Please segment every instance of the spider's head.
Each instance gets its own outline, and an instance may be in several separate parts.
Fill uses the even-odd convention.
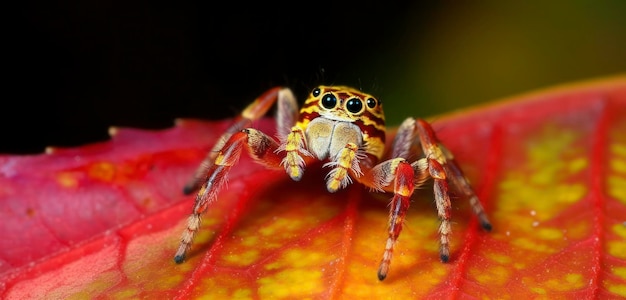
[[[385,134],[386,130],[382,102],[373,96],[347,86],[318,86],[312,90],[305,102],[300,111],[300,120],[298,124],[305,130],[308,123],[314,119],[318,118],[322,118],[338,122],[348,122],[353,123],[359,127],[363,142],[372,154],[380,158],[385,144]]]
[[[320,116],[332,120],[348,122],[355,122],[362,121],[366,123],[374,123],[384,125],[384,115],[381,102],[374,97],[350,87],[344,86],[320,86],[313,89],[305,103],[305,107],[309,106],[318,112]]]

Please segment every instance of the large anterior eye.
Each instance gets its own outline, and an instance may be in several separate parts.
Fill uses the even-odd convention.
[[[346,108],[349,112],[354,113],[360,113],[363,108],[363,104],[361,100],[357,98],[353,98],[349,100],[348,100],[346,104]]]
[[[337,103],[337,101],[336,97],[332,94],[329,93],[329,94],[324,95],[321,101],[323,107],[327,109],[331,109],[335,107]]]

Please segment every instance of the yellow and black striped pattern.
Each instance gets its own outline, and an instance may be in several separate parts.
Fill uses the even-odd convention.
[[[344,86],[318,86],[319,91],[310,93],[303,105],[300,111],[300,116],[296,126],[305,131],[310,121],[321,116],[328,118],[355,123],[362,131],[365,152],[379,160],[382,158],[385,147],[385,133],[386,131],[384,114],[381,101],[370,95],[350,87]],[[364,108],[357,112],[352,112],[347,109],[346,105],[350,99],[360,99]],[[329,94],[333,94],[337,101],[337,105],[332,108],[327,108],[322,105],[322,98]]]

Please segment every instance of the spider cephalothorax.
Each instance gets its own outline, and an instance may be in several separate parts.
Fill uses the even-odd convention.
[[[300,181],[306,166],[315,161],[323,161],[328,171],[326,186],[329,192],[335,192],[353,182],[358,182],[376,191],[392,193],[387,241],[377,276],[381,281],[387,276],[394,246],[401,231],[411,196],[416,188],[424,184],[428,178],[432,178],[437,212],[440,219],[440,259],[447,263],[449,256],[450,213],[451,207],[448,186],[449,182],[469,201],[483,228],[490,231],[491,226],[477,197],[450,153],[438,140],[431,126],[425,120],[408,118],[401,124],[392,143],[388,157],[384,157],[386,131],[382,103],[373,96],[345,86],[320,86],[313,89],[299,111],[293,92],[285,88],[273,88],[262,95],[247,107],[218,141],[184,191],[188,193],[198,190],[193,210],[175,256],[176,263],[182,263],[200,224],[200,218],[211,201],[215,200],[229,170],[237,161],[243,148],[259,163],[272,168],[283,168],[292,180]],[[277,140],[258,130],[248,127],[252,121],[263,116],[275,102],[277,105]],[[408,159],[418,157],[414,162]],[[419,153],[412,153],[420,149]]]
[[[370,167],[383,156],[385,137],[384,117],[381,103],[373,97],[348,87],[332,87],[320,86],[313,90],[300,111],[299,118],[284,142],[284,147],[287,152],[283,162],[287,172],[293,180],[299,180],[304,170],[303,159],[302,155],[309,156],[321,161],[328,161],[326,167],[334,167],[329,175],[327,185],[328,190],[333,192],[340,188],[345,187],[350,179],[348,174],[354,177],[362,176],[361,165]],[[304,143],[299,143],[299,137],[303,135]]]

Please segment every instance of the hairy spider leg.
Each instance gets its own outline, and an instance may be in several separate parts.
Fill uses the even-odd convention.
[[[450,219],[451,204],[449,193],[448,181],[452,182],[469,199],[474,211],[482,222],[484,228],[489,230],[491,226],[478,199],[460,170],[452,158],[452,154],[440,144],[431,126],[426,122],[420,119],[408,118],[400,126],[394,139],[391,150],[391,159],[382,162],[366,172],[359,180],[363,184],[379,191],[393,192],[394,196],[391,201],[388,234],[389,234],[378,272],[378,280],[384,280],[388,273],[395,244],[400,234],[411,196],[415,187],[422,186],[429,178],[433,178],[433,187],[438,216],[441,221],[439,230],[440,236],[440,259],[444,262],[449,261],[449,236],[451,232]],[[409,165],[406,161],[418,154],[425,155]],[[416,145],[421,146],[421,154]]]
[[[219,151],[224,147],[224,145],[231,135],[251,125],[252,121],[256,120],[264,116],[276,101],[278,107],[276,117],[278,135],[282,136],[286,135],[285,128],[289,129],[295,122],[297,114],[297,103],[293,94],[289,89],[279,87],[275,87],[262,94],[246,107],[236,118],[231,126],[218,138],[217,142],[214,146],[208,153],[189,181],[185,185],[182,192],[186,195],[190,194],[198,190],[205,179],[208,171],[215,161]]]
[[[369,168],[366,163],[363,172],[363,176],[355,177],[358,182],[376,191],[383,192],[392,192],[394,195],[390,202],[388,228],[388,237],[383,255],[377,275],[379,280],[384,280],[388,273],[395,245],[402,230],[404,220],[409,207],[411,197],[414,191],[416,186],[422,186],[429,176],[427,163],[423,158],[410,164],[406,161],[413,153],[416,148],[414,146],[416,138],[415,133],[414,119],[409,118],[400,126],[392,144],[391,153],[392,158],[379,163],[373,167]]]
[[[365,171],[365,175],[357,179],[363,184],[375,190],[380,191],[393,192],[394,196],[391,200],[389,209],[388,236],[384,251],[377,274],[380,281],[384,280],[388,274],[393,254],[394,247],[402,230],[404,221],[410,204],[410,199],[416,187],[423,185],[428,178],[427,165],[423,159],[416,161],[411,164],[407,161],[413,153],[416,138],[415,135],[414,119],[407,119],[399,128],[392,144],[391,153],[391,159],[384,161]]]
[[[452,153],[440,144],[446,158],[447,163],[444,166],[445,172],[449,174],[448,179],[456,189],[456,190],[462,194],[462,197],[467,198],[474,213],[477,216],[482,228],[487,231],[491,231],[492,226],[477,196],[473,190],[469,182],[454,159]]]
[[[394,247],[401,232],[406,214],[409,208],[410,200],[414,190],[414,171],[411,165],[404,160],[398,160],[395,168],[394,189],[394,195],[390,204],[390,212],[388,230],[388,237],[383,255],[378,272],[378,279],[382,281],[386,278],[390,265]]]
[[[306,163],[311,160],[311,155],[307,150],[305,133],[299,126],[293,126],[282,142],[279,151],[285,151],[285,156],[281,164],[292,180],[297,181],[301,180]]]
[[[337,155],[334,160],[323,165],[334,168],[327,174],[326,180],[327,190],[332,193],[333,193],[340,189],[344,188],[351,183],[351,179],[350,175],[355,178],[362,176],[362,172],[359,163],[359,157],[357,152],[358,146],[353,143],[348,143]]]
[[[182,235],[180,245],[174,257],[176,263],[183,262],[196,234],[199,229],[201,221],[201,216],[207,209],[208,205],[216,199],[219,191],[226,181],[229,170],[238,162],[243,148],[245,147],[252,158],[269,168],[280,168],[283,158],[279,153],[280,146],[278,142],[261,131],[252,128],[238,129],[241,124],[247,124],[253,120],[261,117],[277,99],[278,103],[277,118],[277,129],[291,127],[280,122],[295,122],[295,112],[297,112],[297,103],[290,90],[274,88],[264,94],[244,110],[237,122],[235,122],[221,138],[226,140],[218,143],[220,147],[215,147],[207,157],[208,161],[197,172],[203,171],[205,175],[201,181],[196,178],[194,180],[202,183],[196,195],[195,202],[192,213],[188,219],[187,226]]]
[[[435,133],[430,124],[423,120],[417,119],[415,124],[422,149],[428,162],[428,170],[430,175],[434,180],[434,194],[438,215],[441,221],[439,230],[440,236],[440,258],[442,262],[448,262],[450,253],[449,250],[449,234],[451,233],[450,218],[450,209],[451,207],[449,195],[448,181],[452,182],[469,200],[474,212],[478,217],[483,228],[488,231],[491,229],[491,225],[487,218],[483,208],[474,192],[471,188],[469,183],[454,160],[448,160],[446,156],[447,151],[448,157],[452,157],[450,152],[445,150],[438,140]]]

